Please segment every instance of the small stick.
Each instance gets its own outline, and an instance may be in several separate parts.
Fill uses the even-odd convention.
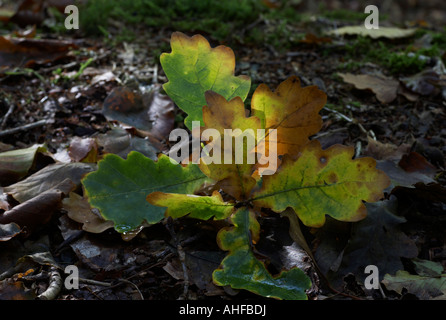
[[[52,122],[52,120],[50,119],[44,119],[33,123],[28,124],[18,127],[1,131],[0,132],[0,137],[1,137],[17,133],[17,132],[24,131],[38,127],[43,126]]]
[[[44,300],[53,300],[57,297],[61,290],[63,284],[62,279],[58,270],[54,267],[52,267],[51,270],[49,284],[48,288],[42,293],[38,296],[39,299]]]
[[[2,122],[0,128],[1,129],[3,129],[5,127],[7,120],[12,113],[15,107],[15,105],[13,104],[11,104],[7,112],[4,116],[2,120]]]

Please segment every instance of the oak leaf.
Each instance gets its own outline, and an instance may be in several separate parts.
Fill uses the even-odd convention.
[[[161,65],[169,81],[162,86],[171,99],[177,104],[179,108],[186,112],[188,115],[185,121],[186,126],[191,129],[192,121],[202,121],[202,108],[206,103],[204,95],[206,91],[211,90],[220,94],[229,100],[237,96],[245,101],[250,89],[251,81],[249,77],[243,75],[239,76],[234,76],[235,64],[235,57],[233,51],[228,47],[221,45],[212,49],[207,39],[200,35],[196,35],[189,37],[180,32],[173,32],[171,39],[172,53],[163,53],[160,58]]]
[[[262,188],[254,193],[253,200],[255,205],[269,208],[277,212],[282,212],[288,207],[292,208],[306,226],[319,227],[325,223],[325,215],[329,215],[338,220],[345,221],[358,221],[365,217],[367,211],[363,201],[372,202],[378,201],[383,195],[383,191],[390,183],[389,178],[381,171],[376,169],[376,160],[366,157],[352,160],[354,148],[341,145],[335,145],[325,150],[322,149],[320,144],[317,140],[313,140],[303,148],[302,152],[295,162],[287,157],[275,175],[264,177]]]
[[[209,129],[217,130],[218,134],[217,139],[210,142],[207,150],[215,152],[220,151],[220,157],[213,155],[213,159],[202,158],[199,165],[201,170],[212,179],[219,182],[219,186],[227,193],[238,199],[246,198],[249,194],[257,181],[252,176],[255,160],[254,148],[256,143],[256,130],[260,128],[260,120],[256,117],[246,117],[243,101],[240,97],[236,97],[228,101],[222,96],[214,92],[209,91],[205,93],[207,105],[203,107],[203,118],[205,125],[204,130]],[[243,139],[243,134],[247,134],[247,139]],[[250,155],[252,156],[251,161],[248,161]],[[251,140],[251,145],[247,140]],[[217,159],[220,163],[215,163]]]
[[[260,295],[277,299],[298,300],[306,300],[307,298],[305,291],[311,287],[311,281],[301,269],[293,268],[288,271],[282,271],[278,276],[272,276],[267,270],[264,264],[255,257],[251,247],[252,243],[259,240],[260,226],[255,217],[254,212],[246,208],[240,208],[231,218],[233,227],[222,229],[218,233],[217,238],[219,246],[224,250],[229,251],[229,253],[223,260],[220,268],[213,272],[213,277],[214,283],[221,286],[228,285],[236,289],[245,289]]]
[[[277,156],[288,154],[294,157],[297,156],[302,147],[309,141],[308,138],[319,131],[322,125],[322,120],[319,112],[325,104],[327,99],[326,94],[315,86],[301,87],[298,77],[292,76],[280,84],[278,88],[273,92],[266,85],[262,84],[258,86],[253,95],[251,103],[252,115],[258,117],[261,121],[261,127],[266,130],[271,129],[277,129],[277,138],[274,142],[267,133],[265,139],[259,142],[257,147],[257,151],[264,150],[264,154],[269,152],[273,144],[276,144]]]

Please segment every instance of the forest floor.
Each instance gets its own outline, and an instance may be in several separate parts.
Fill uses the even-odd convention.
[[[205,20],[202,11],[217,15],[208,8],[196,8],[196,13],[173,20],[172,16],[157,14],[161,20],[154,22],[133,8],[81,7],[81,25],[79,30],[66,30],[63,25],[65,15],[52,6],[52,1],[43,1],[47,13],[33,9],[2,25],[0,42],[0,180],[1,185],[0,212],[0,228],[0,299],[33,299],[47,289],[52,272],[76,264],[82,279],[78,290],[61,289],[56,299],[121,299],[264,299],[247,291],[218,287],[212,283],[212,273],[226,254],[215,243],[215,224],[186,219],[167,221],[145,228],[135,235],[122,235],[102,222],[85,228],[89,221],[73,212],[92,211],[83,196],[80,177],[93,169],[106,152],[124,156],[133,149],[155,159],[158,152],[167,153],[172,145],[166,138],[172,129],[183,126],[184,113],[164,96],[161,85],[168,81],[158,60],[161,52],[169,52],[171,32],[180,31],[190,36],[199,33],[206,37],[212,46],[228,45],[236,55],[236,73],[251,77],[252,89],[246,105],[257,86],[263,82],[272,90],[291,75],[298,75],[303,86],[316,85],[327,94],[327,103],[322,111],[323,127],[316,137],[325,148],[338,143],[355,147],[358,155],[373,157],[392,180],[392,186],[387,189],[381,218],[366,225],[330,221],[320,230],[302,228],[305,238],[315,258],[305,270],[314,281],[308,295],[309,299],[433,299],[445,296],[444,286],[386,286],[385,274],[395,275],[397,271],[405,271],[415,276],[444,277],[446,265],[446,9],[441,1],[376,1],[380,9],[380,27],[392,26],[412,31],[404,35],[381,28],[381,37],[362,36],[352,29],[342,36],[338,31],[345,26],[362,25],[366,16],[359,1],[326,1],[323,7],[314,8],[306,1],[293,1],[286,5],[273,1],[256,1],[264,6],[260,11],[243,8],[234,10],[250,16],[245,21],[229,8],[226,16]],[[270,263],[278,270],[287,263],[293,242],[288,235],[288,220],[272,214],[261,220],[262,233],[270,240],[258,245],[259,253],[277,252]],[[112,90],[119,87],[129,88],[143,97],[143,107],[156,130],[149,133],[137,129],[140,119],[128,110],[136,106]],[[365,290],[363,283],[365,276],[356,258],[371,261],[378,256],[386,262],[380,272],[380,290]],[[61,183],[67,176],[78,187],[54,201],[41,196],[43,192]],[[62,169],[57,176],[41,170],[55,163],[80,165]],[[20,163],[15,163],[1,153],[19,149]],[[21,231],[15,230],[6,216],[12,214]],[[178,258],[178,244],[186,254],[185,262]],[[109,113],[111,108],[118,108],[119,115]],[[368,240],[380,235],[379,244]],[[185,8],[169,14],[186,14]],[[185,263],[188,270],[188,280],[182,270]],[[37,20],[37,29],[26,25]],[[6,1],[4,11],[13,8]]]

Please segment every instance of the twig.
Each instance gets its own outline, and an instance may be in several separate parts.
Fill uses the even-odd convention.
[[[7,120],[11,114],[12,114],[15,107],[15,105],[14,104],[10,104],[9,108],[7,112],[4,116],[2,120],[2,122],[0,128],[1,129],[3,129],[5,127]]]
[[[144,298],[141,292],[137,286],[137,285],[130,281],[125,279],[124,279],[121,278],[117,280],[119,281],[123,281],[121,282],[127,283],[133,286],[134,287],[135,287],[141,298],[141,300],[144,300]]]
[[[63,284],[62,279],[58,270],[54,267],[52,267],[51,270],[49,284],[48,288],[42,293],[38,296],[39,299],[46,300],[53,300],[57,297],[61,290]]]
[[[82,283],[94,285],[107,287],[111,287],[112,285],[111,283],[99,281],[90,279],[80,278],[79,277],[79,282],[83,282]]]
[[[371,130],[367,131],[362,125],[362,124],[357,121],[356,119],[347,117],[347,116],[336,110],[331,109],[325,106],[324,105],[323,109],[336,114],[337,115],[348,122],[356,124],[359,128],[366,136],[370,136],[373,140],[376,140],[376,136],[374,132]]]
[[[348,122],[354,122],[354,120],[353,119],[348,117],[340,112],[336,110],[328,108],[329,107],[324,106],[323,109],[336,114],[337,115]]]
[[[17,133],[17,132],[24,131],[38,127],[43,126],[47,124],[52,123],[52,120],[50,119],[45,119],[32,123],[28,124],[18,127],[1,131],[0,132],[0,137],[1,137]]]

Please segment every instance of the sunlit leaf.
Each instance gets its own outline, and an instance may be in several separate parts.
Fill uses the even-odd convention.
[[[202,108],[206,103],[204,95],[206,91],[211,90],[220,94],[229,100],[237,96],[245,101],[250,89],[250,79],[246,76],[234,76],[235,62],[234,52],[228,47],[222,45],[212,49],[208,42],[202,35],[197,35],[189,37],[179,32],[173,32],[171,39],[172,53],[162,53],[160,60],[163,69],[169,80],[163,87],[166,92],[169,96],[188,116],[185,120],[186,126],[191,129],[192,121],[202,121]]]
[[[103,160],[98,163],[98,170],[87,175],[82,181],[91,206],[100,210],[101,214],[105,219],[114,221],[116,230],[120,232],[127,232],[135,229],[145,221],[149,223],[158,223],[164,216],[165,208],[154,206],[146,201],[146,196],[155,191],[160,191],[172,193],[188,193],[192,194],[209,179],[201,172],[197,165],[192,163],[185,167],[175,163],[167,156],[161,155],[156,162],[134,151],[129,153],[126,160],[112,154],[106,155]]]
[[[195,218],[205,220],[207,220],[213,217],[218,220],[227,218],[234,211],[234,204],[224,202],[219,192],[215,190],[212,196],[202,196],[186,194],[177,194],[160,192],[154,192],[147,196],[147,200],[152,204],[158,206],[167,207],[166,216],[169,216],[173,218],[178,218],[187,215],[191,218]]]
[[[251,105],[252,115],[258,117],[261,121],[261,125],[263,129],[277,129],[277,141],[271,141],[270,136],[266,136],[265,140],[267,152],[269,149],[269,145],[273,143],[277,143],[277,155],[282,155],[287,154],[295,156],[308,141],[309,136],[313,135],[319,131],[322,125],[322,120],[319,112],[325,104],[327,99],[326,94],[315,86],[301,87],[299,79],[293,76],[281,83],[277,89],[273,92],[264,84],[259,85],[255,91],[252,98]]]
[[[358,221],[366,216],[366,208],[363,201],[372,202],[378,201],[383,195],[383,191],[390,183],[389,178],[381,171],[376,169],[376,160],[367,157],[352,160],[354,151],[352,147],[335,145],[323,151],[318,141],[312,140],[303,150],[296,162],[286,158],[276,175],[264,176],[262,188],[254,194],[254,204],[272,209],[277,212],[282,212],[288,207],[292,208],[306,226],[321,227],[325,221],[325,215],[329,215],[336,219],[343,221]]]
[[[260,128],[260,120],[256,117],[246,117],[243,101],[238,97],[228,101],[222,96],[216,93],[210,91],[206,93],[206,99],[207,105],[203,107],[203,117],[205,124],[204,129],[212,129],[218,131],[219,138],[208,145],[213,145],[213,156],[218,149],[220,152],[220,157],[213,158],[221,163],[211,163],[207,162],[202,158],[200,164],[202,171],[215,181],[219,181],[219,185],[224,191],[238,199],[240,199],[248,195],[256,183],[255,179],[251,177],[255,161],[254,149],[256,142],[256,130]],[[227,130],[231,130],[235,138],[233,139]],[[251,147],[247,139],[251,139],[252,142]],[[241,139],[245,133],[247,138]],[[252,156],[250,161],[248,154]]]

